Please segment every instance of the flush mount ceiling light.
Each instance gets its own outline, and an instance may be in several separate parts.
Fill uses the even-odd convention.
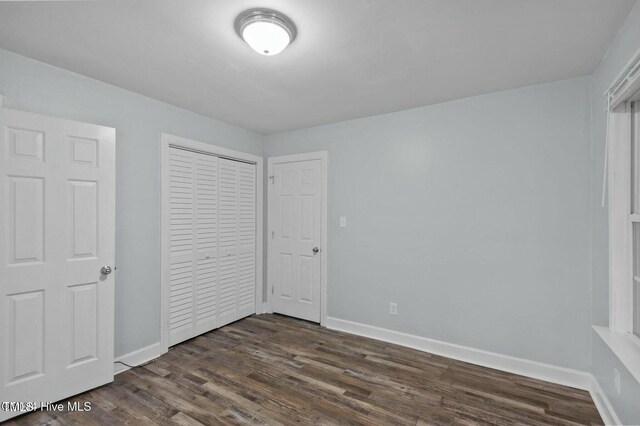
[[[292,21],[285,15],[276,11],[268,9],[250,9],[240,14],[235,21],[235,29],[239,36],[254,50],[260,54],[270,56],[278,54],[286,48],[296,37],[296,28]]]

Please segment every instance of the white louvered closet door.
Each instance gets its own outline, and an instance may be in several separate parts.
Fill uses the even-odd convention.
[[[238,238],[237,242],[238,252],[238,274],[237,283],[238,288],[237,305],[239,318],[250,315],[256,312],[255,300],[256,276],[256,170],[256,164],[238,163]]]
[[[169,159],[169,236],[169,345],[175,344],[249,315],[255,313],[256,197],[256,180],[255,165],[224,159],[209,155],[174,148],[170,148]]]
[[[219,252],[220,273],[219,278],[219,326],[224,325],[251,314],[255,313],[255,302],[256,214],[255,193],[256,183],[255,165],[220,158],[219,163],[219,213],[220,217],[219,226],[220,237]]]
[[[214,156],[195,153],[195,214],[196,220],[195,245],[196,249],[195,258],[195,289],[194,293],[195,299],[194,303],[195,315],[195,336],[208,331],[218,326],[217,308],[218,244],[218,158]]]
[[[171,148],[169,152],[169,260],[169,313],[168,317],[169,339],[169,344],[172,345],[194,336],[194,282],[195,276],[194,265],[195,249],[194,245],[195,227],[195,191],[194,166],[195,154],[188,151]]]

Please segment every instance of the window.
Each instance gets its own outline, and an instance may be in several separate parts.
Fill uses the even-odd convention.
[[[605,160],[605,178],[608,185],[603,185],[603,206],[607,193],[609,202],[609,263],[610,311],[609,327],[593,325],[594,329],[636,380],[640,383],[640,49],[619,75],[606,93],[608,98],[607,137]]]
[[[611,111],[611,127],[609,157],[610,223],[610,243],[611,312],[611,328],[618,333],[627,334],[640,346],[640,90],[619,104]]]

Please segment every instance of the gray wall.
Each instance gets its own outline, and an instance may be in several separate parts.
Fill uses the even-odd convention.
[[[590,126],[589,77],[507,91],[396,113],[267,136],[267,155],[272,156],[320,150],[329,151],[328,315],[513,356],[588,371],[590,363]],[[398,303],[398,317],[388,315],[389,301]],[[348,216],[348,228],[338,228],[338,217]]]
[[[116,292],[116,356],[128,353],[159,341],[160,307],[160,179],[159,160],[160,132],[166,132],[189,138],[263,156],[264,144],[262,135],[222,123],[73,73],[49,66],[0,49],[0,94],[5,95],[5,107],[25,110],[114,127],[117,132],[116,261],[117,267]]]
[[[601,198],[605,143],[606,121],[606,99],[603,93],[631,58],[640,48],[640,3],[637,3],[625,23],[611,47],[592,76],[592,174],[591,181],[592,201],[591,205],[592,219],[592,300],[593,324],[607,326],[609,313],[608,262],[608,206],[601,208]],[[600,383],[622,421],[628,424],[640,424],[640,385],[623,366],[595,332],[593,332],[592,343],[592,354],[593,372]],[[621,396],[615,392],[613,383],[614,367],[621,373]]]

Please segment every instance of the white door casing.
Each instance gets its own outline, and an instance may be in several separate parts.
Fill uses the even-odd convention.
[[[324,324],[326,299],[326,169],[327,156],[326,152],[269,157],[269,234],[268,238],[269,274],[269,287],[268,292],[270,308],[274,312]]]
[[[262,182],[262,161],[260,157],[170,135],[164,133],[161,138],[162,184],[161,234],[162,248],[162,295],[161,348],[165,352],[170,346],[262,310],[262,251],[256,248],[262,247]]]
[[[114,274],[101,275],[102,266],[114,267],[115,249],[115,129],[8,109],[0,108],[0,201],[0,297],[0,401],[55,401],[113,381],[114,333]],[[0,412],[0,421],[20,413]]]

